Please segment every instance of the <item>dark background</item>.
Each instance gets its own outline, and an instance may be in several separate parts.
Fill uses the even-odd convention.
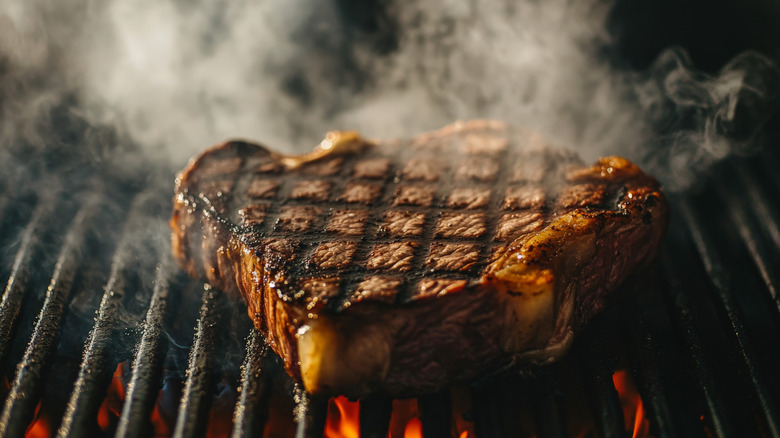
[[[715,71],[737,54],[750,49],[759,51],[776,60],[780,59],[780,0],[615,0],[609,23],[609,29],[614,38],[614,46],[608,49],[614,57],[614,61],[629,68],[645,69],[663,49],[677,44],[687,49],[698,68],[710,72]],[[354,39],[370,43],[378,54],[390,53],[396,46],[396,28],[392,12],[392,0],[335,0],[348,27],[345,31]]]

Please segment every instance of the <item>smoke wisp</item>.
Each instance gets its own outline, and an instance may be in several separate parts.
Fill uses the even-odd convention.
[[[382,46],[366,31],[348,20],[350,4],[312,0],[224,1],[141,0],[136,2],[73,0],[52,5],[41,0],[13,1],[0,15],[0,80],[3,145],[24,144],[28,150],[77,154],[70,149],[89,144],[90,154],[119,162],[130,158],[117,144],[139,144],[145,157],[164,162],[172,169],[182,167],[188,158],[212,144],[234,137],[250,138],[286,152],[305,152],[329,129],[356,129],[371,137],[400,137],[435,129],[456,119],[497,118],[538,131],[557,144],[579,150],[586,158],[607,154],[622,154],[645,165],[670,189],[687,188],[701,172],[728,155],[754,150],[776,97],[779,70],[767,57],[754,52],[738,56],[713,77],[697,72],[684,50],[674,47],[662,53],[648,72],[616,70],[604,52],[612,41],[606,25],[610,2],[471,0],[397,1],[382,5],[394,40]]]

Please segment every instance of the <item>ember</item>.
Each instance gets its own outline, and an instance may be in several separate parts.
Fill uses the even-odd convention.
[[[100,428],[103,432],[113,431],[116,427],[125,397],[125,386],[123,382],[123,378],[125,370],[126,362],[122,362],[117,367],[114,373],[105,398],[102,403],[98,412],[98,416],[97,420]]]
[[[617,370],[613,375],[613,382],[618,393],[624,416],[627,431],[632,431],[632,438],[647,438],[651,436],[649,433],[649,423],[645,415],[644,405],[635,385],[633,378],[628,370]]]
[[[330,399],[328,418],[325,430],[325,436],[328,438],[359,438],[359,413],[360,407],[358,402],[353,402],[342,396]]]
[[[35,410],[34,418],[25,434],[25,438],[49,438],[52,434],[51,426],[49,420],[41,411],[41,403],[39,403]]]

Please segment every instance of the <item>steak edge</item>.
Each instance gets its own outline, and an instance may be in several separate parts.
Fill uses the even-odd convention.
[[[667,226],[668,206],[657,181],[621,157],[606,157],[587,167],[573,153],[549,146],[537,135],[494,121],[461,122],[406,140],[369,142],[352,133],[332,133],[310,154],[287,157],[255,144],[235,140],[213,147],[196,158],[177,177],[171,226],[174,256],[189,273],[245,300],[250,318],[283,360],[288,373],[314,394],[360,396],[378,392],[400,397],[432,392],[458,381],[468,381],[508,367],[528,367],[548,363],[560,357],[589,318],[603,307],[606,295],[654,256]]]

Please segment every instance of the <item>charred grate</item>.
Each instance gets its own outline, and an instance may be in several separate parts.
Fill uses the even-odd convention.
[[[275,356],[245,316],[245,308],[207,286],[187,281],[169,261],[166,225],[169,199],[157,190],[137,193],[125,212],[111,210],[104,190],[91,190],[63,201],[62,195],[0,197],[0,212],[3,265],[0,270],[7,280],[0,307],[0,360],[6,380],[0,423],[0,436],[23,436],[33,432],[49,436],[265,436],[321,437],[335,408],[332,401],[308,395],[292,384]],[[563,361],[529,375],[494,376],[467,388],[422,396],[415,401],[423,437],[475,436],[480,437],[524,436],[557,437],[580,435],[583,430],[597,436],[780,436],[780,413],[776,404],[780,378],[773,371],[780,363],[780,301],[777,294],[780,267],[780,186],[778,154],[769,151],[757,158],[727,162],[704,191],[673,200],[673,216],[668,243],[658,262],[630,283],[638,290],[629,290],[603,315],[592,323]],[[384,437],[393,432],[394,400],[377,395],[359,402],[360,437]],[[647,425],[629,430],[618,377],[627,375],[636,385]],[[121,398],[112,409],[106,395],[115,393],[119,378]]]

